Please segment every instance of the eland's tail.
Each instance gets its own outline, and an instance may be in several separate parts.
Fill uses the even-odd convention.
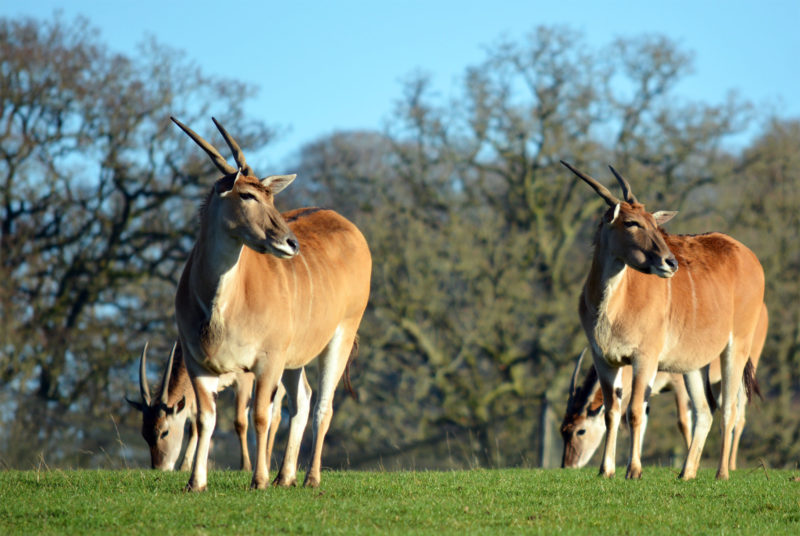
[[[344,384],[345,388],[354,400],[358,402],[359,398],[357,392],[353,388],[350,379],[350,368],[352,363],[354,362],[358,355],[359,343],[359,338],[356,334],[344,373]]]
[[[763,396],[757,381],[755,367],[751,359],[748,360],[744,370],[743,379],[748,404],[752,399],[752,395],[755,393],[759,398],[763,400]]]

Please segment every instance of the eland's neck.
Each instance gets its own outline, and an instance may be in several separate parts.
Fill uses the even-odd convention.
[[[220,225],[215,225],[211,218],[207,215],[204,220],[192,254],[192,285],[198,305],[203,309],[206,316],[210,318],[211,314],[225,283],[235,277],[239,270],[240,260],[244,247],[242,243],[229,235]]]
[[[606,312],[608,304],[617,289],[623,284],[628,272],[626,264],[620,260],[604,253],[599,245],[595,250],[589,275],[584,288],[583,297],[588,307],[597,316]]]

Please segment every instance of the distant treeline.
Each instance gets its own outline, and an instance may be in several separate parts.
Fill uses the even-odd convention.
[[[333,208],[357,223],[370,243],[374,264],[371,302],[361,327],[361,354],[351,374],[360,401],[339,394],[324,461],[336,467],[433,468],[555,465],[559,458],[556,430],[576,358],[586,343],[577,317],[577,301],[588,264],[602,201],[557,163],[564,158],[602,180],[608,163],[624,173],[647,208],[681,211],[669,226],[671,232],[721,231],[737,237],[757,253],[766,271],[770,332],[757,374],[765,399],[750,408],[739,461],[744,468],[762,459],[775,467],[794,466],[800,452],[800,194],[800,119],[761,116],[748,102],[734,97],[720,103],[693,102],[674,89],[692,67],[689,53],[664,36],[622,38],[594,50],[570,28],[539,27],[524,40],[496,43],[468,69],[451,96],[438,95],[425,75],[408,79],[383,131],[339,132],[304,145],[288,169],[266,169],[251,161],[258,174],[298,172],[298,179],[276,199],[283,210],[312,204]],[[154,382],[176,336],[172,303],[176,282],[195,237],[197,209],[218,173],[168,120],[171,114],[211,137],[210,115],[220,118],[250,155],[270,143],[273,131],[261,118],[244,115],[243,106],[257,88],[202,72],[182,54],[150,41],[135,58],[109,52],[86,20],[0,19],[0,430],[0,458],[4,467],[29,468],[44,460],[52,467],[144,467],[149,457],[139,433],[139,415],[123,402],[137,392],[137,359],[147,339]],[[668,463],[683,452],[668,399],[654,408],[644,445],[645,461]],[[220,466],[237,466],[238,452],[228,440],[234,406],[223,396],[214,458]],[[733,134],[761,130],[741,148],[729,143]],[[705,452],[714,460],[719,439],[715,426]]]

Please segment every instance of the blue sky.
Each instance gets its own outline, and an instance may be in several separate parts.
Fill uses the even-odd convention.
[[[380,129],[401,94],[402,80],[417,69],[431,74],[443,96],[453,93],[465,68],[484,59],[484,47],[503,37],[519,40],[537,25],[566,25],[583,33],[587,44],[595,49],[617,38],[660,32],[694,53],[694,72],[678,88],[684,98],[718,104],[733,89],[763,110],[787,117],[800,117],[800,0],[716,1],[693,0],[624,2],[614,0],[502,1],[400,0],[280,1],[230,0],[210,2],[203,0],[0,0],[0,16],[13,17],[24,15],[48,18],[59,8],[69,20],[78,13],[86,16],[112,50],[132,54],[144,36],[154,36],[162,43],[184,51],[209,74],[244,80],[260,86],[260,94],[246,107],[249,113],[283,129],[283,136],[267,149],[269,161],[283,163],[304,143],[339,129]]]

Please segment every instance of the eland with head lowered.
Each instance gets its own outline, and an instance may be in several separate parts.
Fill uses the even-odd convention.
[[[139,373],[140,401],[126,399],[130,405],[142,413],[142,423],[141,432],[150,450],[152,468],[165,471],[174,470],[183,445],[184,431],[187,419],[190,425],[190,434],[180,469],[187,472],[192,467],[198,437],[196,424],[197,412],[196,398],[184,361],[180,344],[176,342],[169,356],[156,397],[151,397],[146,375],[147,342],[141,354]],[[220,377],[218,392],[232,385],[235,394],[236,408],[234,426],[240,447],[240,469],[249,471],[252,467],[247,446],[249,407],[253,389],[254,378],[252,373],[228,373]],[[273,408],[272,421],[269,433],[267,460],[270,460],[276,432],[280,421],[280,403],[284,394],[284,386],[280,385]]]
[[[274,207],[274,196],[291,183],[295,175],[280,175],[257,179],[236,142],[217,121],[213,120],[233,154],[237,167],[230,166],[213,146],[183,124],[172,118],[210,157],[223,176],[214,183],[201,207],[196,241],[181,276],[175,299],[177,325],[187,367],[197,396],[199,436],[196,457],[186,490],[199,491],[206,489],[209,445],[216,419],[215,393],[222,373],[252,371],[256,379],[254,406],[257,452],[251,487],[261,489],[269,484],[266,446],[272,405],[281,377],[288,396],[290,419],[288,443],[276,485],[294,485],[298,453],[309,412],[311,390],[305,380],[304,367],[319,355],[320,372],[318,396],[314,410],[312,459],[303,484],[319,486],[323,442],[332,417],[334,390],[356,353],[356,335],[370,295],[371,255],[363,235],[350,221],[330,210],[303,208],[282,214]]]
[[[634,195],[627,180],[611,168],[622,189],[624,198],[620,200],[595,179],[561,162],[593,188],[609,207],[602,217],[595,238],[595,246],[590,269],[579,300],[580,319],[589,342],[602,391],[605,411],[606,439],[600,473],[606,477],[614,476],[616,439],[621,415],[622,366],[632,365],[633,374],[628,418],[631,431],[631,447],[626,477],[641,478],[641,433],[645,405],[658,370],[683,374],[696,417],[690,446],[681,474],[684,479],[695,478],[706,437],[711,425],[711,410],[706,399],[708,366],[715,358],[720,358],[721,378],[722,442],[717,478],[728,479],[733,430],[737,417],[737,397],[762,309],[765,282],[763,269],[753,252],[735,239],[720,233],[693,235],[671,235],[660,227],[674,216],[674,212],[648,212]],[[747,387],[753,387],[756,378],[751,374],[744,376]]]
[[[601,443],[606,431],[604,414],[603,397],[598,376],[593,365],[589,367],[583,380],[579,383],[578,378],[583,358],[587,350],[583,350],[578,360],[571,381],[566,410],[560,430],[563,442],[561,468],[579,468],[585,466]],[[660,371],[656,376],[651,391],[652,396],[671,389],[675,395],[678,417],[678,426],[688,448],[691,441],[689,397],[680,374],[673,374]],[[626,365],[623,369],[622,385],[623,389],[622,407],[629,407],[632,375],[631,367]],[[642,430],[643,436],[648,421],[649,407],[644,412]]]

